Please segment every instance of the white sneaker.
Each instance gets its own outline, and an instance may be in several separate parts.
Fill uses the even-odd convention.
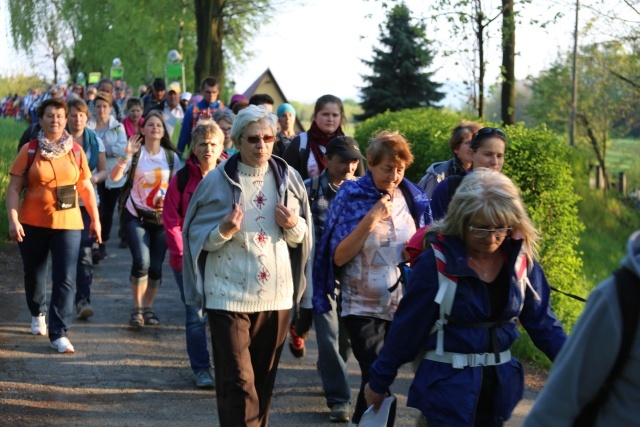
[[[67,337],[62,337],[56,340],[55,340],[51,343],[51,347],[56,350],[60,353],[74,353],[74,348],[70,342]]]
[[[47,335],[47,327],[44,313],[40,313],[38,317],[32,316],[31,331],[33,335]]]

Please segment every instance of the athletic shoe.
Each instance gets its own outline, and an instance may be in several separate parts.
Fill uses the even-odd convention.
[[[215,383],[209,369],[203,369],[195,373],[196,385],[198,388],[209,389],[213,388]]]
[[[290,328],[289,348],[294,357],[299,358],[304,358],[306,351],[304,341],[304,339],[297,335],[295,329],[292,325]]]
[[[350,414],[351,406],[349,402],[344,403],[337,403],[331,406],[330,417],[330,422],[338,422],[343,423],[348,422],[350,418]]]
[[[88,302],[83,299],[78,302],[76,306],[77,314],[77,319],[86,319],[90,317],[94,314],[94,312],[92,308]]]
[[[74,348],[70,342],[67,337],[62,337],[58,339],[57,339],[52,342],[51,343],[51,347],[56,350],[60,353],[75,353]]]
[[[31,331],[33,335],[47,335],[47,327],[44,313],[40,313],[37,317],[32,316]]]

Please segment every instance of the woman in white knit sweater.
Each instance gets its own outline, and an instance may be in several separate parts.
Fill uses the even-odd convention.
[[[221,426],[267,426],[269,408],[279,360],[285,340],[293,304],[298,302],[304,290],[304,274],[312,242],[312,223],[305,187],[299,174],[282,160],[271,155],[277,130],[277,117],[261,107],[251,106],[239,112],[233,124],[230,137],[239,151],[204,178],[192,196],[183,226],[184,255],[184,287],[187,304],[204,306],[208,313],[213,345],[218,411]]]

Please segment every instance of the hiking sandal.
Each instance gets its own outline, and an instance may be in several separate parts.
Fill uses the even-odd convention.
[[[145,323],[143,315],[143,310],[140,308],[133,308],[131,311],[130,325],[135,327],[139,327],[144,325]]]
[[[159,319],[152,310],[151,308],[144,308],[143,318],[146,325],[155,326],[160,324],[160,320]]]

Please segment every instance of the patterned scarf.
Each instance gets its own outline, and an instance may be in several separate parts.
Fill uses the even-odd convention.
[[[324,153],[319,149],[320,144],[326,148],[330,140],[338,136],[345,136],[340,126],[338,128],[334,133],[328,135],[319,129],[319,127],[314,120],[308,132],[307,130],[309,146],[314,156],[319,168],[320,174],[326,167],[323,157]]]
[[[58,141],[51,141],[47,139],[43,131],[41,130],[38,135],[38,145],[41,151],[41,156],[49,160],[53,160],[61,157],[67,154],[73,148],[73,138],[65,129],[61,137]]]
[[[329,207],[325,221],[325,228],[321,240],[318,244],[313,269],[313,306],[315,311],[320,314],[330,310],[329,296],[335,296],[335,281],[339,276],[334,267],[333,258],[336,248],[344,238],[352,232],[368,212],[384,193],[376,187],[370,171],[366,171],[366,175],[355,181],[346,181],[341,185],[337,195]],[[431,223],[431,212],[428,199],[423,191],[405,178],[398,187],[402,192],[410,212],[416,223],[416,229]]]

